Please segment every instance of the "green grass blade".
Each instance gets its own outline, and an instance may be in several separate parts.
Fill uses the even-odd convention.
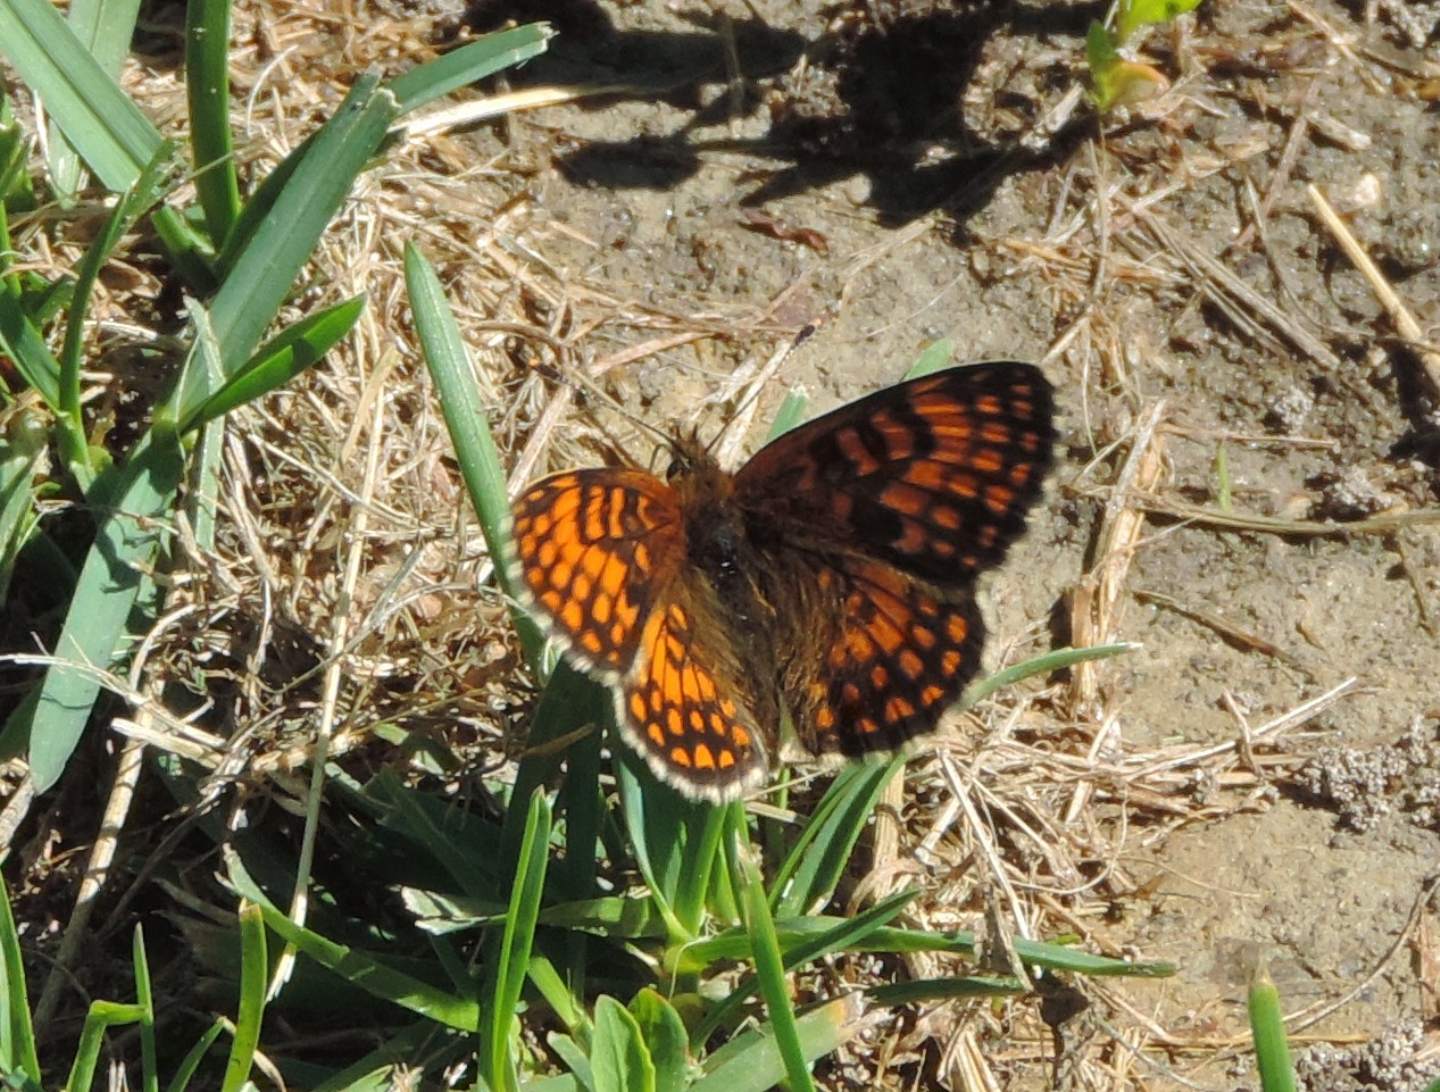
[[[94,672],[110,668],[145,580],[143,574],[156,553],[164,532],[158,518],[174,504],[184,460],[174,437],[154,428],[143,437],[124,465],[98,481],[90,493],[104,509],[100,528],[80,574],[54,654],[64,662],[48,668],[35,703],[23,704],[5,727],[5,743],[20,735],[28,740],[30,768],[37,792],[44,792],[58,780],[86,724],[102,684]]]
[[[797,389],[789,390],[771,422],[771,426],[766,438],[766,443],[774,440],[802,423],[805,418],[808,401],[807,395]]]
[[[60,357],[59,402],[57,415],[63,456],[84,491],[93,481],[93,470],[80,404],[85,326],[94,286],[105,263],[122,237],[149,208],[158,201],[169,184],[174,166],[174,145],[167,141],[162,143],[133,185],[129,187],[116,203],[100,232],[87,250],[78,268]]]
[[[9,1049],[9,1057],[1,1059],[10,1072],[23,1072],[28,1079],[38,1085],[42,1078],[31,1019],[21,950],[6,885],[0,876],[0,978],[0,1002],[4,1007],[3,1039]]]
[[[876,1004],[895,1006],[959,999],[972,999],[982,997],[1007,997],[1025,993],[1028,987],[1017,978],[1009,977],[952,976],[944,978],[915,980],[873,987],[866,991],[867,996]]]
[[[956,708],[970,708],[990,695],[1027,677],[1047,674],[1066,669],[1079,663],[1108,658],[1135,651],[1140,647],[1133,643],[1122,642],[1079,649],[1063,648],[1023,661],[975,683],[968,687],[956,704]]]
[[[676,915],[689,936],[699,935],[703,923],[715,865],[721,854],[726,813],[725,809],[702,805],[688,805],[685,810],[685,838],[681,868],[674,887],[674,907]]]
[[[1056,971],[1093,976],[1160,978],[1176,974],[1175,965],[1163,962],[1133,962],[1096,955],[1062,944],[1016,938],[1012,948],[1025,964]],[[939,933],[885,926],[854,942],[846,950],[894,953],[929,951],[971,956],[976,955],[976,938],[970,931]],[[687,958],[702,966],[719,959],[746,959],[750,952],[750,938],[743,930],[733,929],[692,944],[687,951]],[[776,927],[783,951],[804,943],[849,919],[829,915],[809,915],[777,920]]]
[[[162,139],[155,127],[98,63],[48,0],[0,0],[0,48],[25,83],[40,95],[50,115],[90,169],[107,189],[117,193],[126,190],[154,157]]]
[[[852,852],[886,784],[903,768],[904,758],[898,754],[886,762],[854,763],[839,774],[821,801],[774,880],[771,904],[777,917],[790,917],[811,912],[829,898],[848,865]]]
[[[60,364],[50,352],[43,336],[27,316],[22,303],[20,285],[10,278],[4,278],[0,283],[0,355],[9,356],[28,385],[36,391],[51,410],[58,413],[60,404]]]
[[[41,472],[41,459],[47,449],[46,429],[37,412],[21,409],[13,419],[7,436],[0,440],[0,602],[6,599],[17,556],[31,536],[38,523],[36,499],[36,480]]]
[[[924,348],[903,377],[907,380],[918,378],[948,367],[952,362],[955,351],[955,344],[951,338],[940,338]]]
[[[919,894],[918,890],[906,890],[890,896],[853,918],[845,919],[825,930],[798,943],[783,944],[777,932],[777,943],[781,945],[783,965],[786,972],[834,952],[853,949],[895,917]],[[698,1050],[716,1030],[732,1023],[759,983],[756,975],[745,976],[725,1000],[711,1010],[696,1026],[689,1040]]]
[[[183,1058],[170,1082],[166,1087],[166,1092],[183,1092],[188,1088],[193,1077],[210,1048],[223,1032],[225,1028],[225,1021],[216,1019]]]
[[[655,1087],[660,1092],[683,1089],[690,1066],[685,1026],[677,1010],[657,992],[647,987],[639,991],[631,1001],[629,1009],[637,1024],[654,1067]]]
[[[595,1092],[656,1092],[656,1072],[638,1023],[633,1015],[617,1001],[608,996],[601,996],[596,1005],[595,1028],[590,1058]]]
[[[186,5],[186,83],[193,161],[196,171],[195,184],[209,234],[216,248],[227,238],[240,212],[239,186],[233,159],[230,126],[230,92],[228,71],[231,1],[227,0],[194,0]]]
[[[670,930],[671,945],[688,942],[694,936],[675,913],[674,899],[683,869],[685,840],[691,824],[688,812],[696,807],[656,780],[644,763],[630,748],[620,743],[612,729],[611,748],[621,813],[632,853],[658,910]]]
[[[535,928],[541,905],[549,848],[551,812],[544,793],[538,789],[529,798],[525,831],[516,868],[509,908],[497,955],[488,974],[485,995],[490,1001],[488,1015],[482,1027],[481,1072],[493,1092],[507,1092],[515,1087],[513,1062],[510,1056],[510,1032],[526,977]]]
[[[185,432],[219,418],[239,406],[259,398],[295,378],[320,359],[353,328],[365,305],[365,297],[357,296],[297,321],[268,342],[228,380],[224,380],[210,397],[197,406],[192,416],[180,421],[180,432]]]
[[[104,73],[113,79],[117,76],[132,39],[139,7],[139,0],[74,0],[69,7],[68,23],[78,39]],[[79,158],[56,126],[52,124],[49,152],[49,185],[64,205],[71,201],[80,183],[81,173]]]
[[[139,1005],[101,1001],[94,1001],[89,1007],[66,1088],[72,1090],[89,1089],[93,1087],[92,1083],[105,1031],[112,1026],[126,1025],[138,1022],[144,1014]]]
[[[257,904],[243,900],[238,914],[241,939],[241,965],[239,1005],[232,1042],[225,1069],[222,1092],[238,1092],[248,1081],[260,1035],[266,999],[268,972],[267,948],[263,912]]]
[[[567,1035],[553,1032],[547,1038],[547,1044],[570,1070],[576,1083],[587,1092],[595,1092],[593,1073],[589,1057],[574,1039]]]
[[[1248,995],[1248,1008],[1262,1092],[1295,1092],[1295,1077],[1290,1055],[1278,991],[1262,963],[1253,976]]]
[[[324,125],[277,198],[269,216],[248,239],[208,310],[215,338],[221,349],[223,377],[228,381],[248,362],[330,220],[341,206],[354,181],[376,151],[395,113],[394,98],[376,88],[376,79],[370,75],[360,77],[334,115]],[[173,420],[190,420],[211,394],[205,376],[188,365],[171,401]]]
[[[579,1035],[588,1041],[592,1033],[592,1026],[583,1004],[583,995],[562,980],[553,963],[542,955],[532,954],[527,973],[531,983],[571,1034]]]
[[[260,907],[266,924],[284,942],[368,993],[408,1009],[433,1021],[463,1031],[477,1030],[479,1007],[473,999],[458,998],[392,967],[364,953],[331,941],[310,929],[298,926],[272,904],[246,871],[238,856],[226,851],[226,868],[229,881],[236,891]]]
[[[1155,23],[1168,22],[1198,6],[1201,0],[1121,0],[1117,16],[1116,27],[1117,40],[1126,42],[1140,26]]]
[[[565,742],[577,731],[594,731],[610,717],[612,701],[604,687],[562,662],[552,672],[541,696],[527,739],[527,749],[520,761],[511,795],[512,800],[527,799],[536,788],[549,783],[558,773],[565,754]],[[500,861],[512,861],[518,854],[526,816],[519,808],[509,808],[505,816],[501,840]]]
[[[311,1086],[310,1092],[357,1092],[361,1089],[377,1086],[389,1092],[404,1086],[400,1081],[391,1079],[393,1070],[398,1066],[410,1064],[435,1038],[435,1027],[422,1020],[392,1036],[377,1048]]]
[[[707,1059],[705,1077],[690,1087],[690,1092],[764,1092],[773,1088],[786,1077],[787,1071],[771,1025],[766,1025],[755,1032],[740,1036]],[[802,1055],[809,1062],[834,1051],[858,1033],[861,1011],[858,995],[852,994],[824,1004],[801,1015],[795,1023]]]
[[[142,1062],[142,1092],[158,1092],[159,1083],[155,1033],[154,1004],[151,980],[145,948],[142,926],[137,923],[132,941],[132,959],[136,988],[136,1000],[144,1014],[139,1022]]]
[[[749,845],[743,808],[736,803],[728,806],[727,850],[732,872],[751,940],[756,972],[774,1031],[774,1037],[792,1092],[813,1092],[814,1088],[787,986],[783,961],[763,881]]]
[[[509,508],[505,475],[488,425],[487,408],[481,403],[460,333],[435,272],[414,244],[407,244],[405,254],[406,285],[424,358],[436,387],[448,430],[502,590],[513,600],[515,591],[510,580]],[[518,632],[528,661],[538,677],[543,638],[534,622],[517,609],[514,613]]]
[[[488,35],[416,68],[392,81],[388,86],[398,101],[401,113],[406,113],[447,93],[507,67],[520,63],[544,52],[555,33],[547,23],[533,23]]]

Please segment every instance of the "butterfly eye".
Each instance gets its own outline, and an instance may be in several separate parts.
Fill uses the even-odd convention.
[[[667,482],[673,481],[678,477],[686,475],[694,469],[694,463],[685,453],[676,451],[673,456],[665,475]]]

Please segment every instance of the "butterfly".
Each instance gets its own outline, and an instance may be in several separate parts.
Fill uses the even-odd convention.
[[[512,586],[570,661],[612,687],[619,731],[660,779],[690,798],[724,803],[763,783],[778,755],[781,715],[788,715],[799,743],[814,756],[891,751],[933,727],[979,668],[984,628],[974,595],[977,576],[1000,563],[1042,490],[1054,443],[1051,387],[1038,367],[1016,361],[952,367],[871,394],[785,433],[730,474],[695,440],[678,440],[666,480],[634,468],[593,468],[555,473],[528,487],[512,504]]]

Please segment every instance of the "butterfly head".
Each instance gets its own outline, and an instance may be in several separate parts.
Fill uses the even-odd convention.
[[[696,430],[674,435],[668,438],[670,461],[665,473],[666,481],[678,487],[685,481],[693,479],[704,479],[714,475],[722,474],[714,457],[700,439]]]

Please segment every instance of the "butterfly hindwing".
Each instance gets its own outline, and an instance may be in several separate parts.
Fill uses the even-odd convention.
[[[719,681],[703,650],[697,647],[694,615],[679,602],[670,601],[657,608],[645,625],[634,670],[616,693],[617,721],[629,745],[640,753],[660,779],[677,787],[687,795],[717,802],[732,799],[764,780],[767,764],[753,715],[738,701],[738,695]]]
[[[897,748],[915,736],[932,730],[947,707],[954,703],[979,667],[985,629],[969,588],[942,598],[916,580],[890,566],[864,558],[840,556],[816,575],[823,594],[839,602],[839,623],[819,653],[819,665],[802,698],[791,698],[801,742],[813,753],[837,752],[849,756]]]

